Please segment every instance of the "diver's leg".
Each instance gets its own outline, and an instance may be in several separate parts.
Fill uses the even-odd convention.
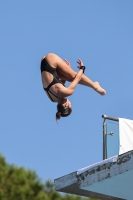
[[[67,63],[60,58],[60,57],[55,54],[48,54],[46,57],[47,60],[51,66],[56,68],[58,75],[59,73],[61,74],[67,79],[65,80],[72,82],[75,77],[77,73],[77,72],[74,71],[71,67],[66,64]],[[106,91],[102,88],[101,87],[98,82],[94,82],[89,78],[85,75],[83,74],[79,83],[86,86],[93,88],[93,89],[102,95],[105,95],[106,93]]]
[[[94,89],[96,91],[102,95],[105,95],[106,93],[106,91],[102,88],[101,87],[98,82],[93,82],[95,85],[95,87],[92,85],[92,81],[86,76],[83,74],[81,80],[80,79],[79,84],[86,86],[87,86]],[[71,80],[69,79],[65,76],[59,72],[58,71],[58,75],[61,80],[61,81],[64,85],[66,81],[71,82],[72,82],[72,78]]]

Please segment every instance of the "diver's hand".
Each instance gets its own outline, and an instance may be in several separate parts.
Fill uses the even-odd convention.
[[[77,63],[80,65],[76,67],[80,69],[81,66],[85,66],[84,65],[82,61],[81,59],[80,61],[79,57]]]

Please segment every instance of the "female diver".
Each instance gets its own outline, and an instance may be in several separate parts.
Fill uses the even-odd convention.
[[[102,88],[101,87],[98,82],[94,82],[90,80],[87,76],[84,75],[85,67],[80,59],[77,60],[79,70],[80,71],[76,72],[71,68],[70,64],[67,60],[63,61],[58,55],[51,53],[48,54],[42,58],[41,63],[41,75],[43,87],[47,95],[51,101],[59,103],[57,105],[57,107],[56,120],[61,118],[59,117],[65,117],[71,114],[72,110],[72,106],[70,101],[69,101],[67,97],[73,94],[74,90],[78,83],[92,88],[97,92],[102,95],[106,95],[106,91]],[[71,82],[69,86],[65,87],[64,85],[66,81],[67,81]]]

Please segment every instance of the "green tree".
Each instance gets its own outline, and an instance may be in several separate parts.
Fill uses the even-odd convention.
[[[6,163],[5,159],[0,155],[0,200],[48,200],[48,196],[47,195],[44,191],[44,186],[38,178],[35,172],[28,170],[27,171],[23,168],[13,166],[15,165],[10,165]]]

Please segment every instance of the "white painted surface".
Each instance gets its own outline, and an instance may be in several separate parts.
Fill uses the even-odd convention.
[[[114,156],[110,158],[103,160],[94,164],[88,166],[84,168],[82,168],[77,171],[77,175],[78,175],[85,172],[86,171],[90,170],[91,169],[100,165],[106,164],[112,162],[116,162],[118,157],[117,155],[115,156]]]

